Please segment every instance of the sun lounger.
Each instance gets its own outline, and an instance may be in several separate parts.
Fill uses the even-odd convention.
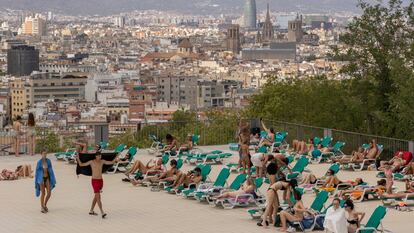
[[[384,227],[383,229],[382,221],[385,216],[387,212],[387,208],[383,206],[377,206],[373,213],[370,217],[366,225],[360,225],[362,226],[355,231],[358,233],[367,233],[384,232]],[[381,227],[380,228],[380,229],[377,228]]]

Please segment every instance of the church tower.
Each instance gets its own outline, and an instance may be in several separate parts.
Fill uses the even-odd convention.
[[[263,43],[265,41],[269,42],[269,41],[273,40],[274,36],[274,32],[272,23],[270,19],[270,13],[269,4],[267,4],[267,9],[266,18],[263,26],[262,35],[262,39]]]

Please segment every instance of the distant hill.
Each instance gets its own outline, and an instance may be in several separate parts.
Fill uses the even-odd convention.
[[[0,0],[0,9],[5,8],[36,11],[51,11],[63,13],[70,15],[95,15],[93,14],[105,15],[136,10],[146,10],[151,9],[166,10],[170,10],[188,13],[191,12],[202,14],[234,12],[242,12],[243,7],[245,0]],[[270,3],[272,10],[277,11],[287,11],[316,12],[355,11],[355,7],[357,0],[257,0],[258,10],[264,9],[267,2]]]

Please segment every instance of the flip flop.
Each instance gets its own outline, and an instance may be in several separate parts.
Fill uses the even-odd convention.
[[[89,212],[89,215],[97,216],[98,214],[94,212]]]
[[[42,208],[41,213],[46,214],[47,212],[44,208],[43,210]]]
[[[106,213],[102,215],[102,219],[105,219],[107,215]]]

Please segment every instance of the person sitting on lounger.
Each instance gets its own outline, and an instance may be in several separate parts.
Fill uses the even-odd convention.
[[[366,157],[368,159],[376,159],[376,158],[378,154],[378,150],[379,152],[378,146],[375,139],[374,139],[370,142]]]
[[[177,174],[176,178],[173,183],[172,185],[173,189],[178,189],[181,185],[185,188],[188,188],[190,184],[198,184],[202,181],[201,168],[197,167],[193,170],[189,171],[186,173],[180,172],[180,170]]]
[[[166,136],[166,140],[167,144],[163,150],[161,150],[161,154],[162,153],[169,151],[170,151],[171,154],[175,153],[179,148],[178,142],[176,138],[170,134],[167,134]]]
[[[260,142],[259,147],[264,145],[267,146],[271,147],[272,146],[274,141],[275,141],[275,132],[272,126],[269,130],[267,127],[266,127],[262,120],[260,120],[262,126],[265,131],[266,131],[267,135],[263,140],[262,138],[261,144]]]
[[[137,172],[138,171],[143,175],[147,173],[149,171],[159,172],[163,170],[162,159],[151,159],[145,166],[140,160],[136,160],[130,169],[124,173],[128,178],[130,174],[133,174]]]
[[[412,182],[408,181],[410,180],[405,180],[405,191],[401,191],[396,193],[387,194],[389,193],[384,193],[380,196],[383,198],[404,198],[409,194],[413,194],[414,197],[414,181]]]
[[[400,152],[390,160],[388,161],[380,161],[380,166],[378,169],[378,170],[382,171],[385,169],[387,162],[391,167],[392,172],[397,172],[401,170],[402,166],[403,166],[408,162],[403,159],[403,152]]]
[[[364,185],[358,186],[351,190],[345,190],[341,191],[338,193],[338,197],[340,197],[347,200],[350,195],[354,198],[356,199],[360,198],[364,191],[364,190],[367,192],[378,192],[380,195],[384,193],[386,189],[386,180],[384,179],[382,179],[378,181],[376,186],[372,186]]]
[[[193,144],[193,137],[190,133],[189,135],[188,133],[186,143],[181,145],[180,149],[182,150],[180,151],[188,151],[192,150],[194,145]]]
[[[301,193],[296,190],[293,191],[293,192],[296,202],[294,206],[293,207],[293,211],[291,212],[287,210],[284,210],[280,212],[280,219],[281,227],[278,232],[286,232],[287,230],[287,222],[295,222],[300,221],[304,218],[304,214],[306,213],[312,216],[316,214],[311,211],[305,208],[305,207],[301,199],[302,197]]]
[[[135,181],[131,181],[132,184],[135,185],[141,184],[147,182],[153,183],[157,183],[161,181],[172,182],[174,181],[178,172],[177,165],[177,161],[173,159],[173,160],[170,161],[170,169],[165,172],[162,173],[158,176],[154,176],[145,178],[142,180]]]
[[[217,199],[234,198],[235,198],[240,195],[247,194],[252,194],[254,193],[256,188],[254,180],[252,177],[249,177],[246,181],[240,188],[239,190],[233,191],[225,192],[217,196]]]

